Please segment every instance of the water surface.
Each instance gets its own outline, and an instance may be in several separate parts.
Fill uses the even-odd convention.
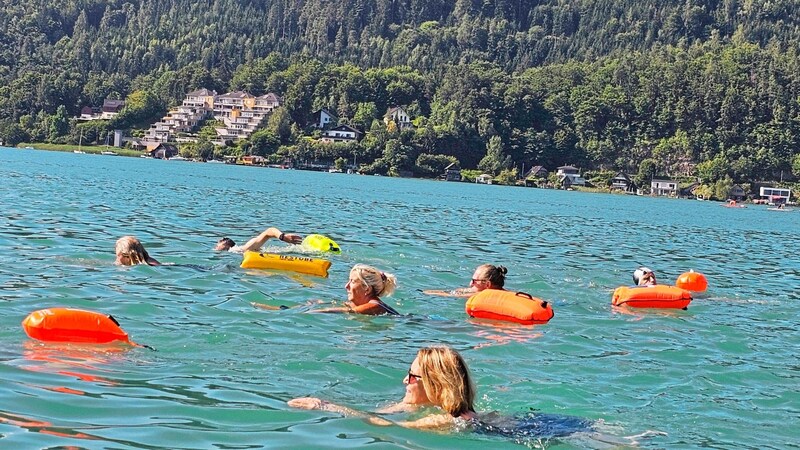
[[[361,409],[372,409],[403,397],[402,379],[419,346],[449,344],[466,356],[479,387],[478,409],[512,415],[535,411],[601,420],[605,431],[621,437],[655,429],[668,434],[643,441],[645,448],[798,448],[796,430],[800,424],[798,328],[800,213],[774,213],[756,205],[745,209],[722,208],[719,203],[572,192],[24,150],[0,149],[0,296],[5,312],[0,318],[0,445],[4,448],[153,448],[164,449],[294,447],[465,448],[519,448],[508,440],[467,433],[441,434],[372,425],[326,412],[293,410],[284,403],[293,397],[312,395]],[[462,300],[423,296],[420,290],[466,286],[476,265],[486,262],[508,266],[508,288],[528,292],[554,303],[555,317],[547,326],[494,326],[465,319]],[[239,269],[240,256],[210,250],[221,235],[242,243],[269,225],[287,232],[327,234],[342,245],[327,279]],[[44,344],[28,339],[19,324],[30,311],[55,305],[91,309],[114,315],[133,339],[159,350]],[[310,299],[342,302],[349,268],[356,263],[369,263],[399,276],[399,290],[386,301],[408,316],[397,318],[307,314],[303,309],[275,312],[255,309],[250,302],[301,306]],[[654,269],[663,284],[690,268],[706,274],[712,287],[685,311],[616,311],[609,306],[614,287],[630,283],[631,273],[641,263]],[[114,240],[125,234],[137,235],[155,258],[179,267],[114,267]],[[597,444],[576,440],[539,442],[532,438],[522,444],[552,448],[578,448]],[[287,251],[285,244],[272,244],[268,250]]]

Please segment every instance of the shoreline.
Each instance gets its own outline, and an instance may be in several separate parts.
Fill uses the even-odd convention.
[[[65,153],[80,151],[84,154],[107,156],[142,157],[148,158],[143,151],[134,150],[116,147],[96,146],[76,146],[72,144],[50,144],[21,142],[15,147],[5,147],[10,149],[21,150],[30,150],[51,151]],[[702,199],[686,197],[657,196],[649,194],[639,194],[607,189],[591,187],[575,187],[568,189],[576,192],[591,193],[626,195],[648,197],[662,197],[666,198],[717,202],[726,206],[729,200],[722,200]],[[565,190],[548,187],[528,186],[523,183],[505,184],[494,183],[485,185],[555,190]],[[275,168],[283,170],[296,170],[326,172],[325,170],[315,170],[273,167],[269,165],[241,164],[226,164],[246,167]],[[764,203],[762,199],[748,199],[736,202],[743,205],[770,206],[775,204]],[[436,178],[413,177],[398,177],[432,181],[446,181]],[[454,183],[485,184],[468,181],[449,181]],[[788,201],[786,206],[797,206],[797,201]],[[208,161],[185,160],[189,162],[207,163]],[[103,155],[105,151],[115,152],[115,155]],[[355,172],[356,175],[366,175]]]

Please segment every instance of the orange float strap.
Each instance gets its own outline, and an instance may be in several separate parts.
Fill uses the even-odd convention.
[[[547,323],[554,315],[551,305],[547,302],[523,292],[517,292],[502,290],[487,289],[469,297],[465,308],[468,315],[472,317],[505,321],[528,325]]]
[[[112,316],[91,311],[68,308],[49,308],[32,312],[22,322],[23,329],[29,337],[39,340],[52,342],[105,343],[116,341],[121,341],[137,345],[130,341],[127,333],[122,330],[117,322]]]
[[[698,292],[705,292],[708,286],[708,282],[705,276],[701,273],[691,270],[682,274],[677,279],[675,285],[680,288],[691,291]]]
[[[691,293],[678,287],[663,285],[654,285],[652,286],[634,286],[630,287],[626,286],[618,287],[614,292],[612,296],[612,306],[625,306],[637,308],[663,308],[686,309],[692,300]]]

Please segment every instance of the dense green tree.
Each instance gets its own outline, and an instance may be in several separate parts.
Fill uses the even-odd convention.
[[[260,156],[267,156],[276,152],[280,144],[280,139],[273,131],[267,130],[260,130],[262,131],[257,131],[250,136],[249,140],[250,146],[249,148],[250,154]]]

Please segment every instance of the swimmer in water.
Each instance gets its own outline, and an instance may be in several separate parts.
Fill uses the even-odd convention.
[[[371,266],[357,263],[351,270],[345,287],[347,294],[347,300],[343,307],[334,307],[315,310],[310,312],[327,313],[353,313],[369,315],[400,315],[396,310],[381,300],[380,296],[389,296],[396,290],[397,280],[393,274],[383,272]],[[290,309],[286,306],[275,306],[256,303],[251,303],[256,307],[269,310],[277,310]]]
[[[507,272],[507,268],[503,266],[496,266],[489,264],[483,264],[474,271],[469,287],[465,288],[458,288],[450,291],[436,290],[427,290],[423,291],[424,294],[429,295],[449,297],[469,297],[484,290],[489,289],[504,290],[504,285]]]
[[[300,244],[302,241],[302,236],[295,234],[287,234],[276,228],[270,227],[240,246],[236,244],[233,240],[227,237],[221,238],[217,243],[214,250],[219,251],[226,251],[238,253],[243,253],[246,251],[259,251],[264,244],[270,239],[277,239],[284,242],[292,244]]]

